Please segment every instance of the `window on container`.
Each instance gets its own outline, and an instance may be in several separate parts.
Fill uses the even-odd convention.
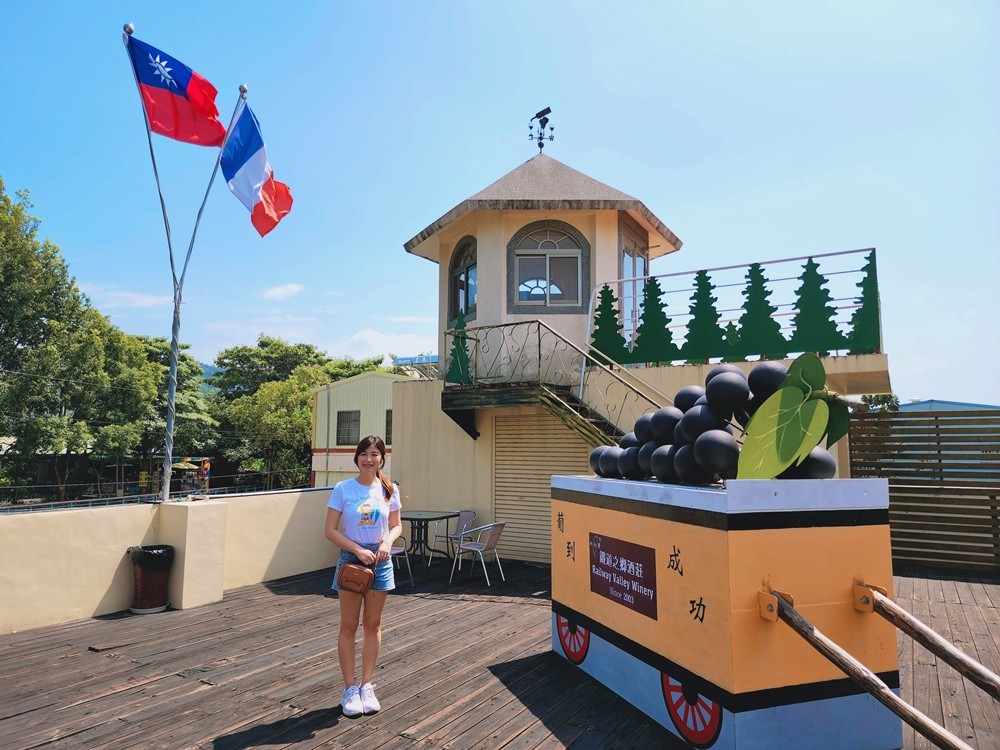
[[[360,432],[361,412],[358,410],[350,411],[337,411],[337,422],[336,441],[337,445],[356,446],[360,440]]]
[[[392,409],[386,409],[385,426],[385,434],[384,443],[388,446],[392,444]]]
[[[477,299],[477,255],[476,240],[471,237],[465,237],[456,246],[449,269],[449,321],[454,322],[457,318],[458,312],[461,311],[467,321],[475,318]]]

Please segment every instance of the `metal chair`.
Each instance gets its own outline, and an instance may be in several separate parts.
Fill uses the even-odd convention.
[[[445,527],[443,532],[439,532],[440,521],[435,522],[434,542],[427,560],[428,568],[433,558],[434,551],[433,547],[437,547],[438,539],[444,539],[450,552],[473,525],[473,522],[477,515],[476,511],[469,509],[463,510],[458,510],[459,514],[454,532],[450,531],[450,519],[445,519],[444,522]]]
[[[496,521],[496,522],[468,530],[464,535],[468,540],[460,540],[457,549],[453,564],[451,576],[449,582],[453,580],[456,565],[464,552],[478,553],[482,564],[487,585],[491,586],[485,562],[484,553],[492,551],[496,558],[501,577],[505,581],[501,563],[496,547],[507,521]],[[475,535],[475,542],[471,539]]]
[[[396,560],[397,556],[402,556],[405,561],[412,588],[414,585],[414,580],[412,575],[412,571],[407,550],[407,545],[404,537],[397,538],[397,542],[401,542],[402,546],[392,546],[390,556],[393,561],[394,567],[398,564]]]

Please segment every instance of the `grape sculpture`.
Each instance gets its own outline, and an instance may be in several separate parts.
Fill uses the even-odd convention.
[[[747,373],[734,364],[719,364],[707,374],[704,385],[688,385],[676,392],[673,405],[642,414],[617,446],[600,445],[590,454],[590,465],[595,474],[604,478],[645,479],[704,486],[726,479],[816,479],[831,478],[837,469],[832,455],[818,444],[825,438],[828,447],[848,433],[849,417],[845,402],[825,387],[825,371],[819,358],[809,353],[801,355],[788,367],[776,361],[761,361]]]

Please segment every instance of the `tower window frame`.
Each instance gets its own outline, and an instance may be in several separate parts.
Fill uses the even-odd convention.
[[[478,288],[477,243],[473,236],[465,236],[457,243],[449,265],[448,292],[448,310],[449,322],[452,326],[457,319],[459,310],[463,313],[467,322],[475,319],[476,315]]]
[[[590,285],[590,244],[579,230],[564,221],[546,220],[528,224],[516,232],[507,244],[508,300],[508,313],[541,314],[582,313],[587,311],[587,301],[583,298]]]

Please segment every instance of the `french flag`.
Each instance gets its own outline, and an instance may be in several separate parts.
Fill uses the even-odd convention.
[[[230,128],[223,146],[220,163],[224,175],[232,192],[251,211],[251,223],[262,237],[272,230],[284,216],[290,212],[293,200],[288,185],[274,180],[273,171],[268,162],[265,148],[257,119],[244,100],[239,114]]]
[[[222,144],[226,133],[225,127],[218,119],[218,112],[215,102],[217,91],[207,79],[170,56],[126,33],[125,42],[140,92],[144,108],[151,131],[182,142],[205,146],[218,146]]]

